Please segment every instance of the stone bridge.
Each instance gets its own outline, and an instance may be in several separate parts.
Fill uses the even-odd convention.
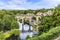
[[[42,15],[44,16],[53,14],[52,13],[52,11],[50,10],[44,13],[38,12],[36,15],[32,13],[28,13],[24,15],[20,15],[18,14],[14,17],[18,20],[22,19],[23,26],[24,26],[24,20],[24,19],[29,21],[29,24],[33,26],[34,25],[38,25],[40,22],[39,18],[40,20]],[[22,31],[24,31],[24,27],[23,28],[22,26]],[[29,26],[29,31],[31,31],[30,28]]]

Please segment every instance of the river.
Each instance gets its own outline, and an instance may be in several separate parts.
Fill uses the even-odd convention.
[[[20,32],[20,36],[21,40],[23,40],[28,36],[32,37],[35,33],[36,34],[38,33],[36,31],[30,32],[28,32],[29,26],[30,25],[24,24],[24,31],[28,31],[27,32]],[[22,29],[22,23],[21,23],[18,21],[17,21],[19,25],[19,30],[21,31]],[[32,31],[32,27],[31,25],[31,29]]]

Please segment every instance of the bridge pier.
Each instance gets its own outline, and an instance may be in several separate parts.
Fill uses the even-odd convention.
[[[31,31],[31,26],[29,24],[29,30],[27,31],[31,32],[32,30]]]
[[[39,21],[39,17],[36,17],[36,21],[38,22]]]
[[[30,17],[29,22],[29,30],[27,31],[31,32],[32,30],[31,29],[32,17]]]
[[[22,24],[22,32],[24,32],[24,24]]]
[[[24,32],[24,19],[22,19],[22,32]]]

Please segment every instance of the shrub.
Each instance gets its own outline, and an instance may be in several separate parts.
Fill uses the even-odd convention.
[[[18,29],[14,29],[5,33],[1,32],[0,33],[0,40],[6,40],[4,39],[11,37],[14,33],[15,36],[19,35],[19,30]]]
[[[60,27],[56,27],[51,29],[46,33],[44,33],[37,37],[35,37],[27,40],[51,40],[58,36],[59,34],[60,36]]]

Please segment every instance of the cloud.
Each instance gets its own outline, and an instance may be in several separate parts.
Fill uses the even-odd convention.
[[[26,9],[34,9],[47,8],[52,8],[58,5],[59,3],[60,5],[60,0],[41,0],[35,1],[37,0],[33,1],[35,0],[31,1],[33,0],[30,1],[26,0],[8,0],[10,1],[6,0],[8,1],[0,0],[0,9],[21,9],[19,10]]]

